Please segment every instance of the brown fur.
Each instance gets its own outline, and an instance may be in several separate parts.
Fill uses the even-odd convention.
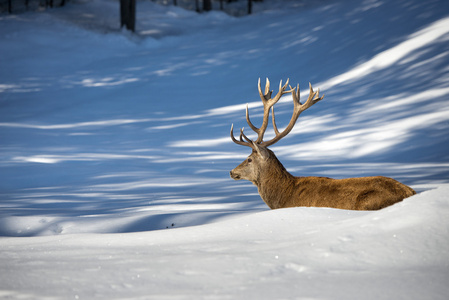
[[[294,177],[286,170],[271,150],[258,145],[256,150],[242,163],[229,173],[234,180],[246,179],[254,183],[258,188],[259,194],[265,203],[272,209],[301,206],[316,207],[327,207],[354,210],[377,210],[391,205],[417,193],[411,188],[391,178],[381,176],[343,179],[333,179],[325,177]]]

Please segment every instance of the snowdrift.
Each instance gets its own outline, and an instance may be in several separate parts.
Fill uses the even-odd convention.
[[[62,299],[249,299],[428,299],[445,299],[448,291],[447,283],[449,250],[448,200],[449,185],[422,193],[381,211],[367,212],[317,208],[294,208],[263,212],[214,224],[151,232],[119,234],[91,234],[1,239],[2,288],[1,295],[7,298]]]

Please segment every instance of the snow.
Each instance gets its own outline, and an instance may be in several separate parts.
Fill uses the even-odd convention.
[[[444,1],[400,1],[355,0],[321,1],[266,0],[255,4],[255,14],[238,18],[216,11],[204,14],[139,0],[136,35],[119,29],[117,0],[71,1],[64,8],[0,16],[0,298],[9,299],[447,299],[449,266],[449,87],[449,4]],[[413,187],[418,194],[381,211],[361,212],[322,208],[267,209],[251,183],[231,180],[228,173],[250,153],[229,139],[231,122],[237,129],[246,125],[244,112],[247,102],[255,125],[263,112],[257,91],[257,79],[269,78],[275,91],[280,80],[302,84],[302,98],[307,97],[307,82],[324,92],[325,99],[301,115],[292,133],[272,148],[289,171],[298,176],[315,175],[339,178],[378,175],[390,176]],[[279,127],[287,125],[292,106],[290,97],[284,97],[275,109]]]
[[[447,216],[449,209],[447,198],[449,186],[445,184],[437,189],[427,191],[394,206],[375,212],[346,211],[333,209],[299,208],[262,212],[213,224],[140,233],[110,234],[53,235],[53,236],[4,239],[1,244],[2,284],[4,297],[23,299],[29,298],[50,299],[317,299],[388,299],[392,297],[412,299],[445,299],[447,295],[448,258],[449,254]]]

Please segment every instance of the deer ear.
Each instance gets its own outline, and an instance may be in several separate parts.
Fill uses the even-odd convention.
[[[268,159],[270,155],[268,151],[265,147],[261,146],[258,144],[254,142],[252,142],[254,148],[260,157],[261,157],[265,160],[267,160]]]

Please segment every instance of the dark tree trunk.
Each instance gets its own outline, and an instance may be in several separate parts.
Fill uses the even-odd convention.
[[[212,5],[211,0],[203,0],[203,11],[210,11],[212,9]]]
[[[127,30],[135,31],[135,25],[136,5],[136,0],[120,0],[121,23],[121,27],[126,26]]]
[[[263,2],[263,0],[248,0],[248,14],[251,14],[252,12],[252,2]]]
[[[199,14],[200,10],[199,0],[195,0],[196,9],[196,13],[197,11]]]

